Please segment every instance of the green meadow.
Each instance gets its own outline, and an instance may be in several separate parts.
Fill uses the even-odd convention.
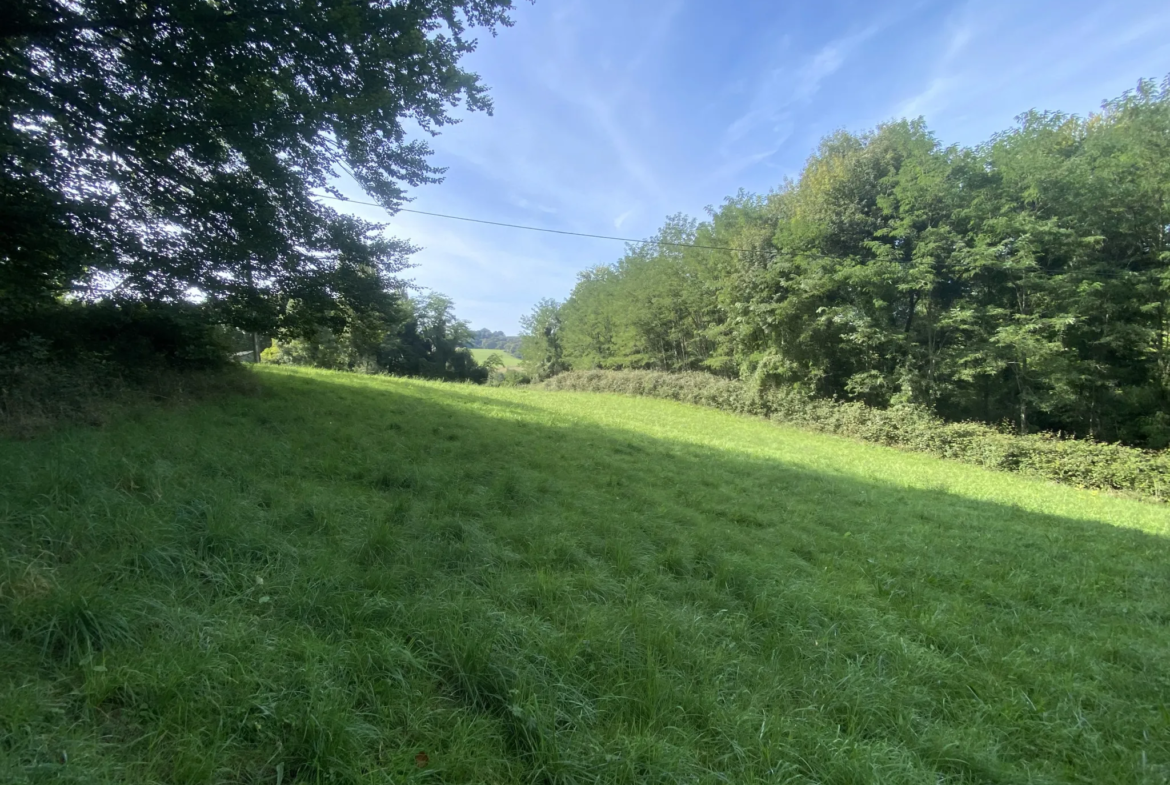
[[[0,441],[0,783],[15,783],[1165,783],[1170,776],[1170,507],[1069,488],[661,400],[437,383],[268,367],[256,369],[263,390],[182,407],[133,408],[101,428],[69,427],[26,441]]]
[[[474,348],[469,350],[476,362],[482,364],[491,356],[498,356],[503,363],[504,368],[519,368],[522,364],[522,360],[514,355],[505,351],[496,349],[482,349]]]

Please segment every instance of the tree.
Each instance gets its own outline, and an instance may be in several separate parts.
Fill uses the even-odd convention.
[[[544,379],[566,370],[568,366],[565,360],[561,332],[562,323],[559,304],[554,300],[546,298],[540,301],[529,315],[521,317],[522,334],[520,352],[525,364],[538,379]]]
[[[177,300],[198,292],[241,328],[309,332],[324,324],[339,330],[349,314],[375,307],[411,249],[404,243],[379,239],[378,226],[344,216],[317,201],[315,193],[332,192],[335,175],[346,171],[391,213],[404,202],[403,186],[438,182],[443,171],[427,164],[428,146],[409,132],[409,123],[429,134],[454,121],[448,110],[462,102],[471,110],[491,110],[490,102],[478,77],[458,67],[461,57],[476,48],[467,28],[508,26],[511,0],[151,0],[8,0],[0,22],[0,310],[24,312],[79,286],[151,300]]]
[[[390,308],[382,312],[352,314],[344,329],[336,332],[328,328],[319,328],[313,336],[275,342],[262,358],[268,362],[372,373],[387,372],[401,375],[456,380],[485,381],[490,369],[479,366],[464,345],[472,334],[466,322],[455,318],[453,301],[444,295],[433,292],[417,298],[400,297],[389,302]]]
[[[438,365],[445,368],[457,357],[470,357],[470,353],[460,349],[470,341],[471,331],[467,323],[456,318],[453,299],[436,292],[432,292],[414,301],[414,318],[415,330],[427,345],[427,355]]]

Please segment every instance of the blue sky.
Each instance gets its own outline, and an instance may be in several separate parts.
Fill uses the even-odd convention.
[[[461,113],[464,121],[432,140],[435,164],[448,167],[446,182],[413,190],[411,208],[564,230],[642,238],[653,234],[667,215],[680,212],[698,216],[741,188],[763,194],[796,174],[821,137],[840,127],[859,132],[891,118],[922,116],[943,143],[974,144],[1011,125],[1015,116],[1032,107],[1085,114],[1134,85],[1139,77],[1164,77],[1170,70],[1170,3],[1139,0],[1112,2],[994,0],[960,3],[797,2],[682,0],[520,0],[513,27],[493,38],[481,34],[479,50],[464,62],[492,88],[495,116]],[[401,213],[389,220],[389,232],[423,247],[408,278],[454,298],[458,315],[475,326],[516,333],[519,319],[541,297],[565,298],[581,269],[616,260],[624,251],[621,243],[538,234]],[[371,220],[388,220],[378,208],[346,208]]]

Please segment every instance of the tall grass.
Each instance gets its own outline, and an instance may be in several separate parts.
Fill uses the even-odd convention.
[[[85,357],[66,362],[43,359],[35,355],[29,358],[0,352],[0,438],[30,438],[64,425],[74,424],[101,425],[115,419],[129,409],[161,403],[184,404],[201,399],[223,395],[244,395],[257,393],[256,381],[239,367],[229,366],[216,369],[180,370],[155,366],[143,372],[131,373],[124,367],[92,357]]]
[[[0,443],[0,782],[452,782],[479,783],[708,782],[1164,782],[1170,775],[1170,514],[1163,508],[656,400],[401,381],[306,371],[261,369],[266,394],[128,415],[101,430],[67,429],[30,441]]]

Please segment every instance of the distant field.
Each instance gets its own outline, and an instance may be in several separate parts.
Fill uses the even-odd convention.
[[[520,367],[522,363],[521,359],[505,351],[492,349],[470,349],[470,351],[477,362],[481,364],[491,356],[496,355],[500,356],[504,363],[504,368],[516,368]]]
[[[0,443],[0,782],[507,783],[1164,783],[1170,771],[1170,508],[1068,488],[660,400],[448,384],[261,366],[265,395],[136,412],[102,428],[72,428],[28,442]]]

